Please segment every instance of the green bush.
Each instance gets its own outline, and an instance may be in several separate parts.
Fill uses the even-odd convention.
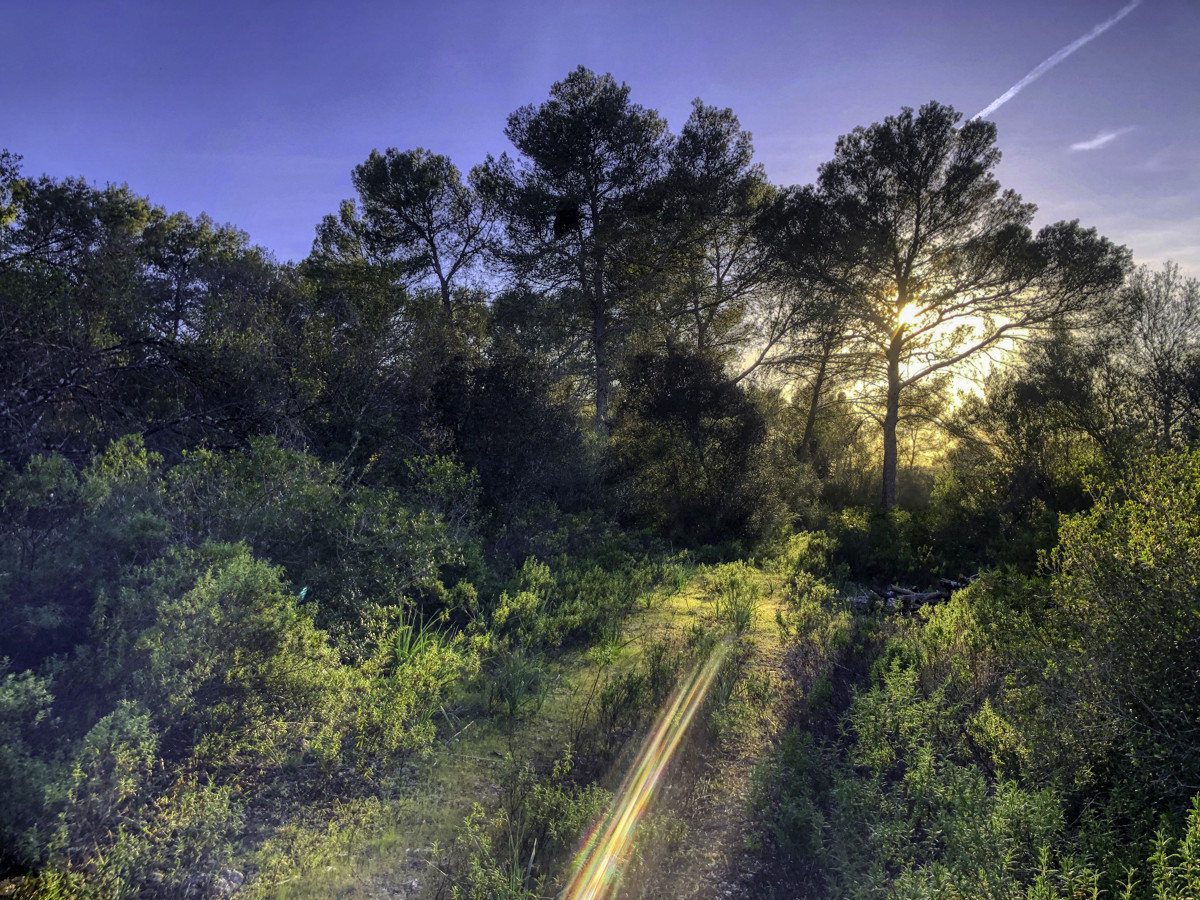
[[[29,671],[18,674],[8,672],[7,660],[0,659],[0,761],[0,796],[6,798],[0,809],[0,865],[8,867],[38,856],[40,849],[28,831],[42,818],[44,786],[52,779],[56,767],[46,759],[54,756],[45,752],[58,738],[51,713],[54,698],[51,692],[52,680]]]
[[[1153,809],[1163,804],[1181,817],[1200,779],[1200,619],[1197,614],[1200,575],[1200,452],[1158,458],[1139,467],[1124,485],[1102,491],[1092,511],[1063,519],[1059,545],[1052,557],[1052,595],[1058,612],[1046,687],[1049,701],[1065,713],[1059,727],[1109,743],[1113,756],[1121,760],[1119,774],[1138,804]]]
[[[43,870],[22,882],[17,895],[40,897],[118,898],[130,896],[178,896],[208,885],[231,857],[233,841],[243,823],[231,786],[220,786],[187,773],[176,777],[164,770],[150,714],[140,704],[124,703],[94,726],[76,747],[68,774],[47,789],[51,809],[56,811],[48,844],[49,857]]]
[[[358,667],[346,667],[349,702],[346,728],[358,764],[365,765],[386,760],[398,754],[426,751],[435,736],[434,716],[443,706],[454,685],[478,672],[479,657],[462,632],[450,635],[429,623],[414,623],[412,619],[394,610],[385,614],[368,641],[376,650]]]
[[[175,759],[193,753],[210,765],[232,766],[248,759],[276,759],[306,743],[320,758],[333,759],[340,743],[338,729],[346,704],[346,677],[335,651],[313,623],[313,608],[301,606],[283,580],[282,571],[252,557],[245,546],[208,544],[197,551],[178,551],[146,571],[146,582],[123,591],[108,617],[103,645],[115,667],[108,675],[149,706],[162,732],[164,752]]]
[[[183,463],[170,471],[168,495],[175,533],[191,548],[206,541],[246,543],[256,555],[284,568],[293,584],[307,588],[306,599],[316,605],[318,625],[346,639],[346,649],[352,652],[358,621],[373,606],[398,606],[411,597],[433,607],[446,595],[439,576],[450,567],[462,568],[477,557],[471,529],[473,481],[447,460],[423,461],[415,496],[434,503],[434,509],[406,506],[395,490],[371,487],[352,480],[347,472],[305,453],[280,447],[274,439],[258,438],[244,451],[223,454],[201,449],[188,454]]]
[[[736,635],[742,635],[755,623],[761,603],[760,573],[740,561],[721,566],[713,570],[708,577],[708,588],[714,597],[717,620],[730,626]]]
[[[569,778],[574,763],[569,746],[547,775],[540,776],[528,765],[520,766],[507,757],[498,808],[490,812],[477,802],[462,825],[456,843],[463,873],[452,887],[454,900],[535,900],[546,895],[552,876],[584,829],[601,814],[610,794],[595,783],[579,785]]]

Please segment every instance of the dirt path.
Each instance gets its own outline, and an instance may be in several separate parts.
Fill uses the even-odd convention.
[[[618,896],[633,898],[676,898],[694,900],[755,897],[753,886],[762,862],[752,805],[756,770],[777,737],[794,699],[775,620],[777,586],[767,575],[761,575],[764,596],[754,625],[739,642],[748,655],[740,667],[740,688],[734,689],[727,722],[718,712],[716,726],[710,718],[697,724],[672,768],[656,814],[681,822],[686,837],[660,848],[653,861],[627,878]]]
[[[636,849],[625,855],[626,877],[611,898],[749,898],[764,857],[758,850],[751,804],[756,767],[777,736],[793,699],[775,618],[780,580],[752,569],[761,595],[754,621],[736,639],[716,684],[670,763],[638,832]],[[461,824],[475,802],[496,803],[506,755],[528,760],[551,757],[569,742],[597,670],[587,651],[558,660],[555,686],[537,713],[507,724],[485,715],[453,724],[461,731],[441,739],[431,756],[410,768],[408,792],[391,803],[395,821],[335,868],[306,875],[272,895],[283,900],[336,897],[358,900],[408,900],[449,897],[449,883],[440,868]],[[700,574],[677,593],[662,593],[627,620],[621,656],[611,672],[629,671],[652,644],[666,642],[681,646],[699,634],[729,632],[707,574]],[[615,788],[644,738],[644,729],[629,736],[602,782]]]

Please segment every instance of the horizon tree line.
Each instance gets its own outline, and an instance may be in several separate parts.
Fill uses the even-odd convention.
[[[157,209],[125,188],[21,177],[13,153],[0,165],[0,274],[6,309],[0,339],[12,347],[0,413],[9,461],[40,449],[84,453],[100,432],[169,433],[181,449],[199,439],[227,444],[249,429],[324,436],[347,450],[370,431],[399,427],[426,451],[446,445],[446,423],[417,423],[455,365],[522,356],[588,408],[597,440],[609,441],[626,379],[643,355],[700,358],[731,386],[783,382],[802,403],[796,446],[802,462],[814,462],[818,416],[849,393],[878,423],[882,440],[881,505],[897,505],[898,431],[937,405],[949,371],[1011,340],[1135,321],[1152,276],[1129,282],[1131,254],[1074,220],[1031,230],[1035,207],[997,182],[996,126],[933,102],[843,135],[812,185],[782,188],[769,183],[734,112],[696,102],[677,135],[658,114],[631,101],[629,86],[580,66],[551,88],[548,100],[513,111],[504,130],[513,150],[487,158],[465,175],[446,157],[422,148],[373,150],[351,175],[358,196],[319,223],[311,255],[297,267],[279,266],[233,228]],[[1157,362],[1161,442],[1186,418],[1189,374],[1171,370],[1171,340],[1191,340],[1193,313],[1169,313],[1143,325],[1144,348]],[[412,403],[386,403],[388,423],[371,420],[381,406],[368,398],[407,393]],[[1195,285],[1170,270],[1174,293],[1191,296]],[[396,362],[419,360],[400,376]]]

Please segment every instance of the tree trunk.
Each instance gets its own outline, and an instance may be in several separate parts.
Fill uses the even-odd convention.
[[[591,283],[593,322],[593,342],[595,365],[596,394],[595,423],[597,434],[603,437],[607,435],[608,425],[607,411],[610,397],[612,376],[609,354],[609,336],[608,307],[604,277],[604,254],[602,246],[596,239],[594,231],[599,221],[599,202],[593,197],[592,206],[593,234]]]
[[[829,358],[831,354],[832,340],[826,340],[823,344],[819,365],[813,383],[812,394],[806,419],[804,431],[801,443],[801,460],[811,464],[816,454],[816,443],[815,426]]]
[[[608,332],[607,323],[603,308],[599,308],[594,312],[593,325],[593,339],[595,363],[595,424],[597,433],[603,436],[607,434],[608,421],[607,414],[612,380],[608,350]]]
[[[901,384],[900,379],[899,362],[901,346],[898,331],[887,351],[887,390],[885,416],[883,423],[883,442],[882,507],[886,510],[893,509],[897,503],[897,464],[898,460],[897,433]]]

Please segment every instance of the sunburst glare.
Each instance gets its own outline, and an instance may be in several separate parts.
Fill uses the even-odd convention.
[[[724,644],[717,647],[703,664],[679,685],[644,741],[638,755],[606,812],[581,843],[581,848],[576,857],[573,876],[562,896],[568,900],[601,900],[613,894],[620,883],[621,863],[632,843],[638,824],[650,807],[658,784],[696,713],[702,705],[724,659],[726,648]]]

